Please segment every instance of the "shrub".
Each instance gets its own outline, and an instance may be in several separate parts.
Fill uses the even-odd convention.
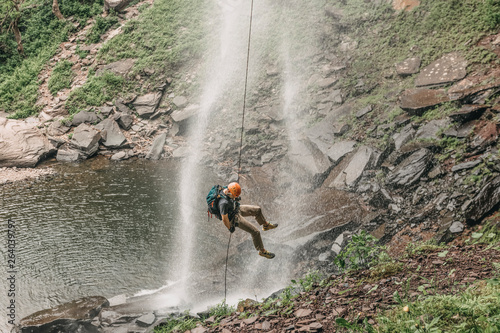
[[[335,257],[334,262],[341,271],[352,269],[356,270],[372,266],[378,262],[377,258],[383,253],[386,252],[385,247],[376,244],[377,239],[363,230],[358,234],[353,235],[349,244]]]
[[[54,68],[51,76],[48,82],[48,87],[50,92],[54,95],[59,91],[63,89],[71,87],[71,83],[74,77],[74,73],[71,69],[73,63],[65,60],[58,63]]]

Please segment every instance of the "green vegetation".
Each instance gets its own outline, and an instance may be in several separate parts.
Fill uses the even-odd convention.
[[[91,44],[100,42],[101,35],[108,31],[111,27],[118,23],[118,18],[111,15],[104,18],[100,16],[96,16],[95,23],[92,27],[87,36],[86,44]]]
[[[470,287],[463,293],[456,295],[439,295],[423,297],[417,301],[405,306],[401,305],[384,316],[378,318],[378,332],[458,332],[500,332],[500,281],[495,279],[480,282]]]
[[[71,87],[71,83],[74,77],[74,73],[71,69],[73,63],[65,60],[58,63],[54,68],[51,76],[48,82],[48,87],[50,92],[54,95],[59,91],[63,89]]]
[[[0,109],[10,113],[12,118],[24,118],[39,112],[35,104],[38,94],[39,82],[37,77],[48,61],[56,52],[60,43],[66,40],[69,33],[76,31],[72,21],[60,21],[53,14],[49,5],[40,5],[34,0],[27,0],[22,3],[17,14],[19,29],[22,35],[23,54],[18,53],[16,41],[12,31],[5,26],[0,31]],[[103,0],[84,0],[80,1],[60,0],[59,5],[62,14],[66,17],[72,17],[82,25],[91,17],[102,12]],[[0,7],[0,18],[4,15],[10,2],[6,1]],[[11,21],[7,20],[2,22],[8,25]]]
[[[432,252],[437,250],[446,249],[447,246],[443,244],[437,244],[436,240],[432,238],[432,239],[429,240],[425,242],[421,242],[417,243],[409,242],[407,245],[405,249],[405,255],[406,257],[410,257],[427,253]]]
[[[107,101],[109,101],[116,95],[125,90],[126,86],[126,82],[124,78],[109,72],[105,72],[98,76],[90,76],[85,85],[71,92],[71,93],[66,103],[66,107],[70,114],[74,114],[90,106],[100,106]]]
[[[388,256],[385,247],[377,244],[376,245],[377,239],[363,230],[358,234],[354,234],[349,244],[335,257],[334,262],[341,271],[351,270],[356,270],[371,267],[380,262],[384,262]]]
[[[184,331],[190,330],[196,327],[196,325],[199,321],[199,319],[191,317],[187,312],[184,315],[178,318],[173,318],[167,321],[161,326],[155,328],[154,332],[157,333],[186,332]]]

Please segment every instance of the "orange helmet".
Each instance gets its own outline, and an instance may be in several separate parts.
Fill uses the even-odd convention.
[[[229,192],[235,197],[239,197],[241,193],[241,188],[239,184],[235,182],[233,182],[229,184],[228,187]]]

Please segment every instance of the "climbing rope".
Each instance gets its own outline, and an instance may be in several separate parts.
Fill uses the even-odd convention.
[[[248,43],[247,53],[246,70],[245,76],[244,93],[243,102],[242,119],[241,128],[240,145],[239,150],[238,169],[238,173],[237,182],[239,183],[241,168],[241,158],[243,142],[244,126],[245,115],[246,105],[246,100],[248,81],[249,62],[251,39],[252,26],[253,12],[253,6],[254,0],[251,1],[250,18],[249,26]]]
[[[249,28],[248,40],[247,55],[246,67],[245,78],[244,90],[243,103],[242,117],[241,130],[240,142],[238,162],[237,180],[238,184],[240,179],[241,165],[241,158],[243,142],[244,125],[246,105],[246,100],[248,81],[249,62],[250,50],[253,13],[253,8],[254,0],[252,0],[251,3],[250,15]],[[227,277],[228,257],[230,244],[232,233],[230,233],[227,250],[226,259],[225,271],[224,282],[225,293],[224,294],[224,303],[226,302],[227,296]]]

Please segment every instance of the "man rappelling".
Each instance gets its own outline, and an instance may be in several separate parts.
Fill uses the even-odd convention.
[[[222,187],[218,185],[213,187],[207,196],[208,210],[209,214],[215,215],[221,220],[232,234],[237,227],[249,233],[252,237],[253,243],[260,256],[270,259],[274,258],[275,254],[265,250],[259,230],[252,224],[243,217],[253,216],[259,225],[262,225],[263,232],[269,230],[276,228],[279,224],[272,224],[267,222],[260,207],[255,205],[239,205],[241,190],[240,184],[233,182],[226,187]]]

